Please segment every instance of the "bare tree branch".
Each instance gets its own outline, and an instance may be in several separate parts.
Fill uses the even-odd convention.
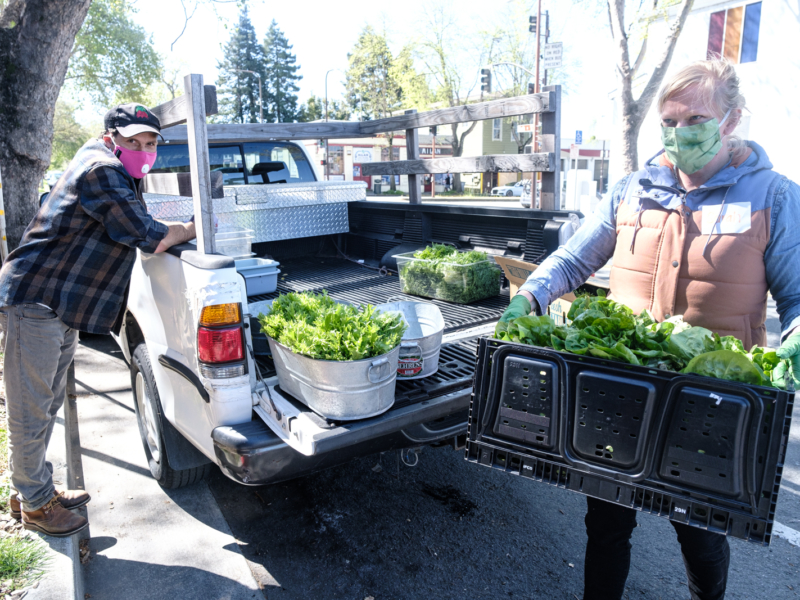
[[[185,19],[183,27],[181,31],[175,40],[171,43],[170,51],[172,51],[176,42],[180,39],[186,30],[189,21],[194,15],[197,9],[199,3],[195,1],[194,7],[190,15],[188,13],[186,5],[185,0],[180,0],[184,13]]]
[[[673,54],[678,39],[693,6],[694,0],[683,0],[682,4],[678,17],[673,24],[667,39],[667,43],[663,53],[652,73],[649,81],[640,97],[637,101],[637,112],[642,116],[647,112],[654,97],[664,78]]]

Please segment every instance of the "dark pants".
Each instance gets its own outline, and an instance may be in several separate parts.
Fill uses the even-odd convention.
[[[585,557],[584,600],[619,600],[623,594],[630,565],[630,538],[636,525],[636,511],[609,502],[587,497],[588,510],[585,519],[588,539]],[[725,594],[730,556],[727,538],[723,535],[672,522],[680,544],[692,600],[721,600]]]

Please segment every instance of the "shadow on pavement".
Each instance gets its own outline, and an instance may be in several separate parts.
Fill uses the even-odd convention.
[[[192,567],[155,564],[114,558],[98,553],[106,550],[116,544],[116,539],[108,536],[90,539],[91,558],[84,568],[101,573],[104,583],[102,590],[87,588],[87,596],[95,600],[138,600],[143,599],[154,600],[188,598],[187,589],[199,590],[198,583],[202,582],[202,595],[195,597],[211,600],[223,600],[261,598],[261,594],[231,579]]]

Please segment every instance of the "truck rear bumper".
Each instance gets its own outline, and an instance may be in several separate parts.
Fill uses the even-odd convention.
[[[433,443],[451,438],[466,432],[468,406],[472,389],[467,388],[396,411],[391,410],[383,415],[359,422],[358,426],[331,436],[325,445],[324,451],[312,456],[306,456],[289,447],[258,418],[243,424],[216,427],[211,433],[218,465],[229,478],[246,485],[260,485],[287,480],[338,465],[360,457],[381,452]]]

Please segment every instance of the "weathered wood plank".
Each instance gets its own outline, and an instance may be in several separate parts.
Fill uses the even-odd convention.
[[[222,142],[237,142],[283,140],[306,140],[315,139],[372,137],[372,134],[361,133],[360,128],[361,123],[355,122],[332,122],[299,123],[230,124],[211,124],[207,126],[209,141],[217,143]],[[164,138],[170,143],[186,143],[187,137],[186,127],[176,127],[163,133]]]
[[[537,113],[547,112],[551,110],[549,103],[549,93],[539,93],[467,105],[393,117],[371,121],[362,122],[360,129],[362,133],[372,134],[455,123],[463,123],[475,121]]]
[[[198,251],[208,255],[216,252],[213,207],[211,189],[209,148],[206,129],[205,112],[205,98],[202,75],[187,75],[184,79],[185,96],[189,110],[187,111],[188,147],[189,151],[195,222]]]
[[[413,161],[419,160],[419,133],[417,129],[411,128],[406,130],[406,138],[407,156],[408,160]],[[409,200],[410,204],[421,204],[422,200],[422,194],[421,177],[412,173],[408,175]],[[405,110],[405,115],[415,115],[416,109]]]
[[[187,100],[185,96],[181,96],[155,107],[149,110],[159,119],[162,129],[169,128],[187,121]],[[218,110],[216,91],[216,87],[212,85],[206,85],[204,91],[206,116],[217,114]]]
[[[498,172],[549,172],[555,170],[555,155],[551,153],[540,153],[536,154],[510,155],[488,155],[476,157],[442,158],[399,161],[375,162],[361,164],[362,172],[365,176],[380,175],[393,175],[461,173]]]
[[[543,93],[551,95],[549,103],[554,109],[553,111],[542,115],[542,130],[541,151],[554,153],[556,165],[560,162],[561,91],[558,85],[543,87]],[[561,210],[560,191],[561,193],[560,169],[556,168],[551,172],[542,174],[539,204],[539,210]],[[531,202],[531,207],[535,207],[535,202]],[[530,186],[533,191],[535,186]]]
[[[143,179],[143,191],[147,193],[191,197],[193,197],[191,177],[191,173],[187,172],[181,173],[151,173]],[[212,199],[224,198],[223,179],[223,174],[219,171],[210,172],[211,192]]]

